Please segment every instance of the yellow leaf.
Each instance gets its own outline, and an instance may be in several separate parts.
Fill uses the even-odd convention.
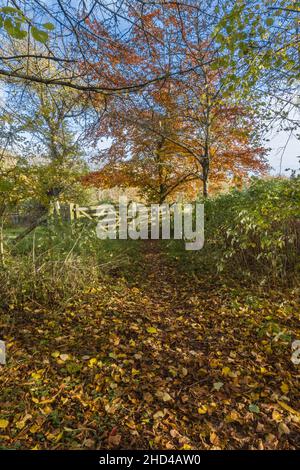
[[[135,422],[131,420],[131,421],[126,422],[126,426],[130,428],[131,429],[135,430],[136,428]]]
[[[60,441],[62,439],[63,435],[63,431],[61,431],[61,432],[57,434],[47,433],[47,439],[56,443]]]
[[[158,419],[164,417],[164,414],[166,414],[162,411],[160,410],[156,412],[153,416],[154,419]]]
[[[47,415],[51,413],[52,412],[52,408],[51,407],[47,405],[43,410],[43,413]]]
[[[294,414],[299,417],[300,417],[300,412],[294,409],[288,405],[284,402],[282,401],[278,401],[278,404],[287,411],[288,411],[293,414]]]
[[[209,363],[210,365],[210,367],[215,368],[217,368],[219,366],[220,362],[218,359],[211,359]]]
[[[9,421],[5,419],[0,419],[0,429],[4,429],[9,425]]]
[[[192,446],[186,443],[181,447],[181,450],[189,450],[193,449]]]
[[[148,327],[147,330],[148,333],[153,334],[157,333],[157,329],[154,327]]]
[[[166,402],[172,400],[172,397],[168,394],[170,393],[164,392],[162,398],[164,402]]]
[[[239,422],[240,420],[239,414],[234,410],[229,413],[231,414],[228,414],[225,418],[225,422],[229,423],[231,422],[235,422],[235,421]]]
[[[16,421],[16,425],[15,423],[16,428],[20,430],[24,428],[26,424],[26,421],[25,420],[21,420],[17,422]]]
[[[230,374],[231,370],[230,368],[226,366],[227,367],[223,367],[222,370],[222,375],[227,376]]]
[[[41,369],[36,372],[32,372],[31,374],[31,377],[35,380],[39,380],[41,378],[44,371],[44,369]]]
[[[162,391],[158,390],[156,393],[156,396],[160,399],[165,402],[172,400],[172,398],[169,393]]]
[[[208,413],[207,412],[207,408],[204,404],[202,407],[201,405],[198,409],[198,413],[203,415],[204,414]]]
[[[281,387],[280,386],[282,393],[283,393],[285,394],[289,392],[289,387],[286,383],[282,382]]]
[[[30,432],[34,434],[35,433],[39,430],[40,426],[37,424],[33,424],[30,428]]]
[[[88,363],[88,366],[91,367],[92,367],[97,364],[97,359],[95,358],[91,358]]]
[[[278,411],[274,410],[272,413],[272,419],[277,422],[280,422],[282,420],[282,416],[281,415]]]
[[[21,430],[22,429],[24,428],[27,422],[27,421],[31,420],[32,416],[33,415],[28,414],[27,413],[24,417],[17,422],[15,424],[16,428]]]

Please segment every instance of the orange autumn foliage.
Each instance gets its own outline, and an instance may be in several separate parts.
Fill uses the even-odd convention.
[[[143,30],[134,26],[130,44],[124,44],[123,48],[111,41],[107,35],[105,43],[94,42],[93,52],[100,60],[92,65],[90,73],[95,77],[123,85],[133,85],[137,77],[145,79],[168,72],[171,62],[180,62],[182,67],[189,70],[189,74],[171,75],[162,82],[154,82],[138,93],[125,96],[107,98],[104,112],[99,120],[97,134],[112,139],[112,146],[107,150],[99,152],[100,169],[84,179],[85,183],[101,187],[124,186],[136,186],[148,200],[161,202],[168,198],[174,198],[178,191],[186,192],[194,198],[201,188],[204,196],[208,194],[208,187],[216,188],[229,179],[240,181],[250,173],[261,173],[267,168],[264,158],[265,149],[260,145],[258,137],[255,133],[256,125],[255,113],[248,105],[222,89],[221,77],[231,72],[223,68],[214,69],[210,66],[217,52],[211,48],[204,24],[199,27],[198,12],[190,6],[182,7],[180,14],[176,5],[169,3],[163,9],[148,5],[140,12],[130,10],[128,14],[136,19],[136,15],[141,15]],[[94,107],[103,108],[103,98],[94,97]],[[104,34],[98,24],[91,24],[93,32]]]

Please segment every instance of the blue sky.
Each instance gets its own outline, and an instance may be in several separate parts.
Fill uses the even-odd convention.
[[[290,136],[290,133],[282,131],[278,133],[274,132],[270,137],[269,147],[273,149],[268,153],[268,158],[270,165],[274,168],[271,171],[272,174],[279,174],[280,168],[280,160],[282,156],[282,174],[286,174],[285,169],[289,168],[297,170],[300,166],[299,159],[298,161],[297,156],[300,156],[300,141],[295,138],[295,136]]]
[[[265,146],[271,148],[267,156],[269,162],[271,167],[270,173],[274,175],[278,175],[280,170],[280,161],[282,155],[282,174],[284,175],[288,174],[284,170],[287,168],[295,169],[295,170],[299,169],[300,165],[297,156],[300,156],[300,141],[295,138],[294,136],[290,136],[289,132],[282,131],[277,133],[275,129],[269,136],[270,140]],[[109,145],[109,140],[103,138],[103,142],[99,142],[99,149],[106,149]]]

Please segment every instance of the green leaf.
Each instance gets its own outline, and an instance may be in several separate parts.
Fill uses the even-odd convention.
[[[19,10],[16,8],[8,6],[5,6],[0,8],[0,12],[3,12],[4,14],[19,13]]]
[[[11,35],[12,31],[13,33],[14,27],[12,21],[10,18],[6,18],[4,21],[4,27],[8,34]]]
[[[27,36],[27,32],[20,29],[21,24],[19,21],[15,26],[10,18],[6,18],[4,22],[4,27],[8,34],[12,37],[18,39],[23,39]]]
[[[272,26],[274,23],[274,19],[272,18],[267,18],[266,23],[268,26]]]
[[[45,29],[52,31],[50,30],[54,30],[54,28],[55,28],[53,24],[49,22],[45,23],[42,25]]]
[[[20,40],[25,38],[26,36],[27,38],[27,32],[23,30],[20,29],[20,24],[19,24],[15,26],[12,34],[10,35],[13,37]]]
[[[14,32],[14,35],[11,35],[15,38],[21,40],[27,37],[27,32],[23,30],[18,29],[16,28]]]
[[[33,26],[31,29],[31,31],[33,38],[37,41],[41,43],[46,43],[48,39],[48,33],[37,28]]]
[[[258,413],[260,412],[260,408],[256,405],[254,404],[250,404],[249,407],[249,411],[253,413]]]

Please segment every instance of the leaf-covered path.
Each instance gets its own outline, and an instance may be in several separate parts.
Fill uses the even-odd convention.
[[[82,448],[205,449],[272,449],[299,448],[300,410],[299,378],[300,368],[291,362],[291,340],[300,339],[299,312],[295,291],[261,293],[236,286],[232,287],[204,275],[198,278],[177,267],[176,261],[164,256],[155,242],[145,242],[139,257],[133,262],[130,280],[121,271],[112,273],[95,289],[89,289],[76,299],[72,299],[62,308],[45,309],[37,305],[28,305],[21,311],[12,311],[1,313],[1,325],[7,345],[8,364],[0,368],[1,384],[0,444],[3,448],[70,449]]]

